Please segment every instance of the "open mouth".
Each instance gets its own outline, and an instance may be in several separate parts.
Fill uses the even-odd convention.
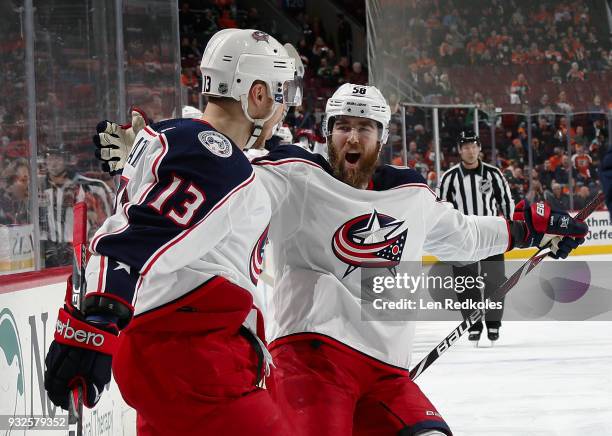
[[[361,153],[355,152],[347,152],[345,155],[345,159],[348,163],[352,164],[356,164],[359,160],[361,155]]]

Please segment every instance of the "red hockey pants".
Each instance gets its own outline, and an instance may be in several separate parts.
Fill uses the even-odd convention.
[[[285,423],[267,391],[256,386],[258,367],[258,356],[250,342],[239,333],[241,324],[252,307],[252,298],[250,293],[221,279],[215,279],[179,302],[134,319],[133,323],[120,335],[120,344],[113,360],[114,376],[124,398],[138,413],[138,434],[147,436],[170,435],[289,435]]]
[[[448,435],[452,434],[444,420],[414,382],[409,379],[407,371],[396,368],[375,360],[331,339],[313,333],[293,336],[290,341],[276,341],[270,346],[276,367],[267,383],[271,394],[289,423],[291,434],[305,436],[375,436],[393,435],[410,436],[426,430],[438,430]]]

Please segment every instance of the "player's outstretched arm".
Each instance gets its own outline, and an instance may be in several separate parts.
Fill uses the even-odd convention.
[[[434,255],[444,261],[477,261],[512,249],[542,246],[551,241],[552,256],[564,258],[575,248],[584,242],[584,237],[589,230],[586,224],[573,218],[565,212],[553,210],[544,202],[531,205],[524,201],[517,205],[512,220],[508,221],[501,217],[483,216],[467,216],[452,208],[449,203],[430,200],[424,212],[429,214],[425,221],[432,226],[426,232],[424,247],[425,251]]]

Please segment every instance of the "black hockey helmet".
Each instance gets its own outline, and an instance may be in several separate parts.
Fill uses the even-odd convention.
[[[474,133],[473,131],[469,130],[465,130],[461,132],[457,141],[457,144],[459,148],[464,144],[469,143],[475,142],[479,147],[482,147],[481,142],[479,136]]]

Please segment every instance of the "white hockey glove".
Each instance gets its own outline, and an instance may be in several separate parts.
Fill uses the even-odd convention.
[[[96,128],[97,133],[93,137],[93,141],[96,147],[95,156],[102,161],[101,165],[103,170],[111,175],[121,173],[133,144],[135,136],[148,124],[147,116],[143,111],[134,107],[131,111],[131,123],[122,125],[106,120],[99,122]]]

